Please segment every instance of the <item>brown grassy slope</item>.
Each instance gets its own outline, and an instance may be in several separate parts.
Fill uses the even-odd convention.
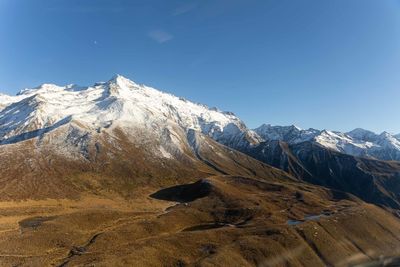
[[[400,162],[382,161],[371,159],[355,157],[330,150],[312,142],[306,142],[290,146],[283,142],[271,141],[262,144],[247,153],[253,156],[261,161],[286,171],[301,180],[315,184],[320,185],[338,190],[349,192],[359,197],[365,201],[390,208],[396,209],[400,208]]]
[[[315,186],[293,183],[273,182],[237,176],[213,176],[194,183],[157,191],[152,198],[142,198],[140,207],[133,201],[130,207],[120,208],[106,204],[88,206],[73,207],[67,212],[57,213],[49,210],[45,218],[29,217],[22,220],[16,230],[0,232],[0,261],[3,265],[36,266],[119,266],[346,266],[377,258],[381,255],[397,255],[400,244],[400,223],[398,219],[378,207],[363,202],[349,195],[341,194]],[[307,220],[307,215],[324,215]],[[176,205],[168,200],[178,201]],[[202,192],[198,196],[192,192]]]
[[[176,206],[153,222],[145,223],[144,228],[151,232],[150,236],[139,238],[125,236],[121,241],[116,234],[100,236],[91,250],[92,254],[88,254],[72,259],[71,263],[76,264],[88,263],[95,259],[104,264],[136,265],[144,263],[155,266],[163,264],[167,266],[179,265],[206,266],[341,266],[378,257],[382,254],[398,253],[400,228],[399,221],[391,215],[372,205],[368,205],[349,196],[343,195],[341,199],[334,198],[332,192],[323,189],[307,186],[286,185],[281,183],[273,183],[242,177],[222,176],[209,178],[188,186],[187,191],[196,186],[195,191],[202,189],[209,194],[190,203]],[[105,244],[117,239],[125,246],[111,250],[112,257],[95,252]],[[307,215],[324,213],[326,216],[293,226],[286,224],[289,219],[302,221]],[[173,197],[178,192],[170,192]],[[159,234],[154,236],[152,230]]]
[[[376,206],[367,204],[350,195],[297,181],[283,171],[271,167],[243,154],[225,147],[202,135],[195,137],[195,144],[185,142],[187,136],[178,136],[184,145],[181,152],[172,147],[167,151],[174,155],[173,159],[158,157],[153,153],[160,143],[155,142],[139,143],[117,129],[112,134],[102,133],[84,146],[83,154],[80,145],[76,157],[55,153],[51,134],[43,139],[40,149],[35,148],[37,140],[30,140],[0,149],[0,179],[3,186],[0,190],[0,199],[9,201],[0,203],[0,266],[245,266],[345,266],[349,264],[378,258],[380,254],[391,256],[398,253],[397,249],[400,245],[400,224],[397,218]],[[19,201],[31,198],[37,200]],[[189,185],[200,178],[204,179]]]
[[[199,149],[194,150],[189,146],[185,133],[180,133],[179,139],[183,147],[179,151],[174,147],[170,148],[171,158],[161,157],[157,151],[160,140],[136,140],[116,127],[112,132],[105,132],[91,137],[85,146],[81,145],[82,141],[70,144],[66,141],[57,142],[58,139],[66,138],[64,129],[49,133],[40,140],[36,138],[10,145],[0,146],[0,200],[37,199],[44,199],[48,198],[57,199],[64,198],[75,199],[80,197],[82,193],[113,197],[115,195],[131,198],[144,187],[150,187],[156,190],[160,188],[196,180],[200,178],[218,174],[241,175],[274,179],[294,179],[285,173],[269,166],[241,153],[223,146],[207,137],[200,135],[199,140]]]

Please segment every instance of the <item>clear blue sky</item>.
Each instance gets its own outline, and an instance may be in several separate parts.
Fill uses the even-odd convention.
[[[45,82],[64,84],[72,83],[87,85],[106,80],[116,73],[188,99],[234,112],[253,128],[264,122],[274,124],[295,124],[303,128],[313,127],[347,131],[358,126],[380,132],[384,130],[400,134],[400,2],[396,0],[242,0],[157,0],[0,0],[0,92],[14,94],[24,87],[33,87]]]

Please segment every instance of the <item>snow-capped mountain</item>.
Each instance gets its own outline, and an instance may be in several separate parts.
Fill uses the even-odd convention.
[[[16,101],[17,101],[18,97],[16,96],[11,96],[3,94],[0,93],[0,110],[7,106],[8,105]]]
[[[360,128],[357,128],[349,132],[346,134],[354,139],[356,139],[364,141],[375,141],[377,137],[377,136],[374,132]]]
[[[264,124],[254,130],[257,134],[265,140],[277,140],[284,141],[288,143],[298,143],[311,140],[321,132],[315,129],[303,130],[295,125],[287,126],[273,126],[269,124]]]
[[[100,82],[88,87],[81,87],[74,85],[59,86],[52,84],[44,84],[35,88],[22,90],[16,96],[0,95],[0,145],[11,144],[30,139],[38,138],[37,146],[48,132],[59,131],[58,137],[47,142],[70,150],[70,143],[82,150],[90,140],[104,132],[110,132],[115,128],[121,129],[131,137],[142,143],[157,140],[157,154],[167,157],[179,150],[183,150],[183,144],[190,145],[187,140],[189,131],[193,130],[208,136],[222,144],[244,152],[264,141],[278,140],[291,144],[297,144],[308,141],[339,152],[357,156],[371,157],[384,160],[400,160],[400,138],[385,132],[379,135],[363,129],[356,129],[347,133],[313,129],[304,130],[294,126],[273,126],[265,124],[253,130],[247,128],[245,124],[231,112],[225,112],[186,100],[144,85],[141,85],[119,75],[106,82]]]
[[[317,143],[325,147],[339,152],[356,156],[370,157],[385,160],[400,160],[400,142],[397,137],[386,132],[380,134],[376,134],[370,131],[358,128],[346,133],[334,131],[310,129],[306,130],[301,129],[295,126],[273,126],[264,124],[253,130],[266,141],[276,140],[285,142],[289,144],[297,144],[308,141]]]
[[[178,129],[183,132],[193,129],[211,137],[215,140],[223,144],[234,147],[246,146],[257,143],[260,139],[257,134],[247,128],[244,123],[231,112],[225,112],[188,101],[143,85],[137,84],[124,77],[117,75],[107,82],[98,83],[88,87],[80,87],[72,85],[62,86],[51,84],[44,84],[36,88],[23,90],[15,96],[0,95],[0,143],[7,144],[16,142],[38,136],[66,124],[71,125],[88,134],[98,133],[105,129],[115,127],[134,129],[141,129],[144,137],[148,134],[154,134],[161,139],[167,128],[171,136],[181,135],[174,132]]]

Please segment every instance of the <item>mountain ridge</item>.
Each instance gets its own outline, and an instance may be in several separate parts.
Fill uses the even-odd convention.
[[[128,124],[141,125],[151,129],[151,123],[156,123],[160,130],[171,122],[186,130],[193,129],[204,133],[220,143],[239,150],[258,145],[262,142],[275,140],[295,144],[307,141],[315,142],[329,149],[350,155],[387,160],[400,160],[400,135],[394,135],[384,132],[379,135],[367,130],[358,128],[346,133],[324,130],[311,129],[304,130],[294,125],[288,126],[275,126],[264,124],[253,130],[248,128],[243,121],[232,113],[189,101],[144,85],[140,85],[120,75],[116,75],[106,82],[98,82],[91,86],[84,87],[71,84],[64,86],[46,83],[31,89],[27,88],[20,91],[16,96],[0,95],[0,143],[9,143],[13,140],[25,140],[17,136],[29,136],[33,133],[44,133],[52,129],[51,125],[56,125],[62,122],[76,122],[88,131],[97,131],[109,127],[113,124]]]
[[[79,86],[71,84],[62,86],[46,83],[31,89],[27,88],[22,90],[15,96],[0,94],[0,141],[31,131],[40,130],[67,118],[71,121],[77,121],[92,130],[108,127],[116,121],[128,121],[134,124],[148,124],[149,118],[158,118],[165,121],[169,120],[186,129],[195,129],[230,147],[242,149],[256,145],[263,141],[279,140],[292,144],[300,143],[304,141],[312,141],[339,152],[356,156],[375,158],[383,160],[400,160],[400,134],[394,135],[385,132],[378,134],[360,128],[344,133],[335,131],[311,129],[304,130],[296,126],[275,126],[264,124],[257,128],[253,129],[248,128],[243,121],[232,113],[189,101],[144,85],[140,85],[118,74],[106,82],[98,82],[91,86]]]
[[[242,121],[230,112],[224,112],[185,100],[143,85],[139,85],[121,76],[117,75],[107,82],[96,83],[94,86],[82,87],[75,91],[73,86],[58,86],[47,84],[31,89],[25,89],[16,96],[8,98],[4,108],[0,112],[0,139],[8,138],[32,130],[37,130],[70,116],[71,121],[76,121],[92,131],[107,127],[116,122],[151,128],[153,123],[165,126],[172,123],[186,129],[192,128],[210,136],[226,144],[243,141],[251,143],[257,142],[257,136],[245,126]],[[238,132],[244,132],[243,140],[238,139]]]
[[[371,131],[357,128],[349,132],[344,133],[336,131],[322,130],[318,130],[312,128],[305,130],[295,126],[273,126],[264,124],[253,130],[262,137],[266,141],[283,141],[289,144],[297,144],[308,141],[317,143],[329,149],[339,152],[355,156],[373,158],[384,160],[400,160],[400,141],[397,136],[384,132],[377,134]]]

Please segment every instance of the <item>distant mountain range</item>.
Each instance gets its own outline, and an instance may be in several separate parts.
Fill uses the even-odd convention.
[[[255,129],[255,132],[265,140],[271,141],[272,140],[283,141],[289,144],[297,144],[308,141],[314,142],[332,150],[350,155],[387,160],[400,160],[400,135],[392,135],[386,132],[380,134],[376,134],[370,131],[358,128],[346,133],[336,132],[338,131],[319,130],[313,129],[303,130],[295,126],[273,126],[265,124]]]

